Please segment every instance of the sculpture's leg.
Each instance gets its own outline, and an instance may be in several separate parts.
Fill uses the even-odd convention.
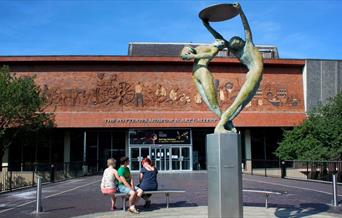
[[[238,133],[237,132],[237,131],[232,121],[233,120],[229,120],[225,123],[224,128],[230,132]]]
[[[206,95],[205,94],[202,84],[194,77],[193,76],[193,80],[195,84],[197,90],[200,95],[201,95],[202,99],[206,104],[207,105],[210,107],[210,105]]]
[[[215,128],[215,133],[222,132],[226,132],[223,130],[224,126],[232,124],[232,121],[243,109],[252,99],[256,92],[259,86],[259,82],[253,85],[254,84],[247,80],[242,87],[240,91],[231,106],[223,113],[219,122]],[[233,127],[231,131],[236,131],[233,125],[231,126]]]
[[[215,128],[214,132],[217,133],[222,133],[227,132],[236,131],[232,123],[232,120],[233,114],[238,114],[242,109],[242,105],[239,105],[235,104],[237,105],[232,105],[223,113],[219,122]],[[227,131],[224,127],[226,126],[228,130]]]
[[[209,108],[212,111],[218,116],[221,117],[222,113],[219,107],[219,105],[217,99],[216,92],[213,81],[213,78],[210,73],[204,68],[198,70],[194,73],[193,78],[195,82],[196,87],[198,91]]]

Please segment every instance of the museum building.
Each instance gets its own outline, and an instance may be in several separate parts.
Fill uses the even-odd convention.
[[[192,61],[183,61],[177,56],[184,44],[170,43],[130,43],[128,56],[0,56],[0,65],[9,65],[10,71],[19,76],[33,76],[47,100],[45,112],[53,112],[56,126],[49,134],[46,140],[38,140],[34,143],[27,143],[22,139],[12,145],[3,158],[3,162],[16,167],[19,162],[22,166],[28,163],[59,163],[80,162],[90,170],[100,170],[104,168],[105,160],[110,157],[118,159],[122,156],[129,156],[131,170],[139,171],[141,159],[149,155],[160,171],[188,171],[206,169],[206,134],[212,134],[218,119],[207,107],[196,90],[192,80]],[[337,93],[342,88],[342,61],[326,60],[280,59],[276,48],[272,46],[257,46],[264,57],[264,66],[263,79],[259,89],[252,100],[233,122],[241,134],[242,155],[245,171],[258,166],[258,160],[272,160],[276,159],[273,153],[278,145],[284,128],[291,128],[302,123],[308,111]],[[221,109],[225,110],[232,103],[244,82],[247,70],[236,58],[231,57],[228,51],[224,51],[208,65],[214,76],[218,99]]]

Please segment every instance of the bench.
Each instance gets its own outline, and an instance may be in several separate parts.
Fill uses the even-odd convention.
[[[145,191],[142,193],[147,194],[165,194],[166,200],[166,208],[169,208],[169,197],[171,193],[185,193],[185,190],[166,189],[165,189],[158,189],[160,190],[150,191]],[[123,207],[123,211],[127,210],[126,209],[126,197],[129,197],[129,195],[125,193],[115,193],[115,196],[121,198],[122,203]]]
[[[268,208],[268,200],[270,195],[285,195],[288,193],[285,191],[281,191],[265,190],[247,189],[243,189],[243,192],[258,193],[265,194],[265,208]],[[169,197],[171,193],[185,193],[185,190],[181,190],[163,189],[159,189],[161,190],[151,191],[145,191],[144,194],[165,194],[166,200],[166,208],[169,208]],[[129,197],[129,195],[124,193],[117,193],[114,195],[118,198],[121,198],[122,203],[124,212],[126,209],[126,197]]]
[[[273,194],[276,195],[286,195],[287,193],[286,191],[282,192],[284,191],[277,191],[267,190],[263,190],[247,189],[243,189],[243,192],[260,193],[265,194],[265,208],[268,208],[268,200],[269,196]]]

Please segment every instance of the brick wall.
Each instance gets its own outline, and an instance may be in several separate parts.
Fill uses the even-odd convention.
[[[114,57],[108,60],[100,59],[93,60],[81,59],[72,61],[72,57],[66,57],[42,61],[39,57],[27,59],[14,58],[10,60],[0,58],[0,62],[10,65],[12,71],[19,76],[30,76],[35,75],[35,81],[41,88],[43,93],[47,98],[47,111],[53,111],[56,115],[57,126],[63,127],[174,127],[215,126],[217,118],[207,108],[204,102],[199,98],[192,80],[192,62],[184,62],[177,58],[157,58]],[[234,123],[238,126],[290,126],[297,125],[305,118],[304,109],[302,71],[304,61],[276,60],[266,60],[265,65],[264,76],[257,94],[238,117]],[[245,80],[247,69],[234,59],[218,58],[209,67],[216,81],[218,98],[222,110],[226,109],[233,101]]]

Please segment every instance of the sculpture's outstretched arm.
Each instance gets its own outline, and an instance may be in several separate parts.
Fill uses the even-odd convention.
[[[202,51],[201,53],[193,54],[194,53],[185,54],[181,54],[181,56],[184,60],[197,59],[209,59],[213,58],[216,54],[218,49],[213,47],[214,48],[207,48],[209,49],[205,52]]]
[[[243,25],[245,31],[245,35],[246,41],[253,42],[252,37],[252,35],[250,27],[247,19],[239,3],[235,3],[234,6],[239,12]]]
[[[215,39],[219,39],[224,40],[223,36],[216,31],[216,30],[212,28],[207,20],[203,19],[202,20],[203,25],[207,28],[207,29],[214,37]]]
[[[220,39],[226,42],[225,43],[228,47],[228,42],[224,39],[222,35],[216,31],[213,27],[211,27],[208,21],[203,19],[202,18],[202,22],[203,24],[209,32],[213,35],[215,39]]]

